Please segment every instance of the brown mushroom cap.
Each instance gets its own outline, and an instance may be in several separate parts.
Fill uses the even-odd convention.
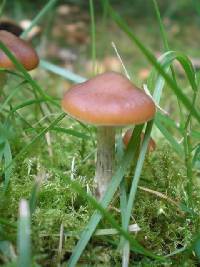
[[[152,119],[155,113],[155,106],[151,98],[135,86],[126,78],[122,75],[114,72],[106,72],[95,77],[83,83],[76,85],[67,91],[62,102],[63,110],[80,121],[96,125],[113,126],[120,126],[132,124],[140,124]]]
[[[126,147],[127,147],[130,140],[132,136],[133,131],[132,129],[128,129],[125,133],[123,137],[123,142],[125,146]],[[156,144],[154,140],[152,140],[154,139],[150,137],[150,139],[148,145],[148,149],[147,147],[148,152],[153,152],[156,148]],[[141,133],[141,142],[143,141],[144,137],[144,133]]]
[[[38,56],[36,52],[32,47],[30,44],[11,33],[3,30],[0,30],[0,40],[15,56],[19,62],[23,65],[26,70],[31,70],[37,67],[39,60]],[[0,67],[5,68],[12,69],[15,67],[13,63],[12,62],[2,50],[0,50]]]
[[[20,27],[22,26],[17,25],[14,21],[10,20],[1,20],[0,23],[0,30],[8,31],[9,32],[17,36],[20,36],[23,31],[24,30]]]

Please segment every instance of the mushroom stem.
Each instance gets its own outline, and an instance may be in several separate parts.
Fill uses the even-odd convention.
[[[96,196],[98,199],[102,199],[107,189],[108,185],[111,180],[113,174],[115,162],[115,127],[109,126],[99,126],[101,127],[97,127],[97,159],[96,166],[95,181],[97,186],[96,191]]]

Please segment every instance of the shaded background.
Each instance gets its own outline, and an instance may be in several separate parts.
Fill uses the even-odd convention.
[[[39,25],[38,33],[33,36],[31,41],[36,48],[40,57],[85,77],[92,77],[92,53],[91,30],[91,22],[89,8],[89,1],[76,1],[58,1],[57,5],[49,12]],[[137,86],[142,87],[146,80],[152,67],[149,64],[144,56],[133,44],[112,20],[109,16],[105,5],[102,4],[103,1],[94,1],[96,29],[96,46],[97,64],[98,72],[102,72],[111,70],[123,73],[123,69],[110,42],[114,42],[132,79]],[[200,57],[199,53],[200,33],[200,3],[195,0],[183,0],[179,1],[169,0],[157,0],[171,50],[178,50],[182,51],[190,57],[196,69],[200,69]],[[158,57],[164,52],[162,41],[153,5],[153,1],[142,0],[130,0],[124,1],[114,0],[110,1],[112,5],[126,21],[131,29],[140,40]],[[31,1],[19,0],[17,1],[7,1],[3,13],[2,20],[12,19],[18,24],[23,24],[25,20],[32,20],[44,6],[47,1]],[[40,73],[40,82],[51,91],[56,96],[62,97],[63,93],[72,85],[69,81],[41,70]],[[174,108],[176,99],[174,95],[168,97],[171,92],[166,90],[164,100],[165,109],[172,112]],[[185,83],[183,73],[178,63],[175,68],[178,76],[185,87],[188,85]]]

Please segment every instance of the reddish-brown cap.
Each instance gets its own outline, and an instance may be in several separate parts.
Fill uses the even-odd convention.
[[[132,129],[128,129],[125,133],[123,137],[123,142],[125,146],[126,147],[127,147],[130,140],[132,136],[133,131]],[[156,144],[154,140],[152,139],[154,138],[150,138],[148,146],[148,152],[153,152],[155,149],[156,148]],[[143,141],[144,137],[144,133],[141,133],[141,142]]]
[[[36,52],[32,47],[30,44],[11,33],[3,30],[0,30],[0,40],[14,55],[20,63],[24,66],[26,70],[31,70],[37,67],[39,60],[38,56]],[[0,67],[5,68],[12,69],[14,68],[14,64],[12,62],[2,50],[0,50]]]
[[[154,103],[149,96],[135,86],[126,78],[122,75],[114,72],[106,72],[95,77],[83,83],[76,85],[67,91],[62,102],[63,110],[78,120],[96,125],[115,126],[120,126],[132,124],[140,124],[152,119],[155,113],[155,107]]]
[[[0,21],[0,30],[4,30],[10,32],[15,35],[17,36],[21,36],[20,35],[23,31],[23,29],[13,21],[11,20],[6,20],[8,19]]]

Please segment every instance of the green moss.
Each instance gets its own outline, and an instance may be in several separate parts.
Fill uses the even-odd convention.
[[[32,248],[37,262],[44,266],[54,266],[58,259],[58,251],[60,227],[63,223],[65,236],[65,241],[63,245],[62,262],[67,261],[82,229],[85,227],[93,210],[86,200],[72,190],[66,182],[65,176],[72,177],[72,160],[74,159],[73,179],[77,180],[86,191],[89,185],[91,192],[93,187],[94,165],[94,155],[83,164],[82,162],[93,148],[92,142],[79,140],[64,134],[51,134],[53,157],[49,156],[48,151],[44,142],[39,145],[23,160],[18,161],[12,176],[9,190],[5,196],[1,191],[0,204],[0,216],[13,223],[17,222],[19,202],[21,198],[29,199],[36,180],[40,180],[40,187],[35,211],[32,217]],[[141,230],[137,235],[137,240],[146,248],[158,254],[164,255],[172,253],[190,243],[196,230],[197,218],[183,212],[180,207],[154,193],[151,193],[138,189],[135,207],[133,211],[131,223],[137,222]],[[147,156],[141,177],[140,186],[162,193],[179,204],[185,204],[187,199],[184,189],[186,182],[185,168],[183,163],[168,145],[162,142],[157,144],[157,148],[155,152]],[[80,263],[96,266],[120,266],[120,253],[118,249],[119,235],[105,237],[93,237],[91,242],[82,256]],[[195,260],[192,254],[181,253],[171,257],[167,263],[161,264],[142,256],[131,252],[131,266],[195,266]],[[6,238],[16,247],[17,229],[7,226],[1,226],[5,235],[0,234],[2,241]],[[112,209],[110,209],[116,220],[121,223],[120,214]],[[110,228],[109,224],[104,220],[100,223],[100,228]],[[194,193],[194,201],[200,200]],[[114,201],[112,205],[118,207],[118,203]]]

